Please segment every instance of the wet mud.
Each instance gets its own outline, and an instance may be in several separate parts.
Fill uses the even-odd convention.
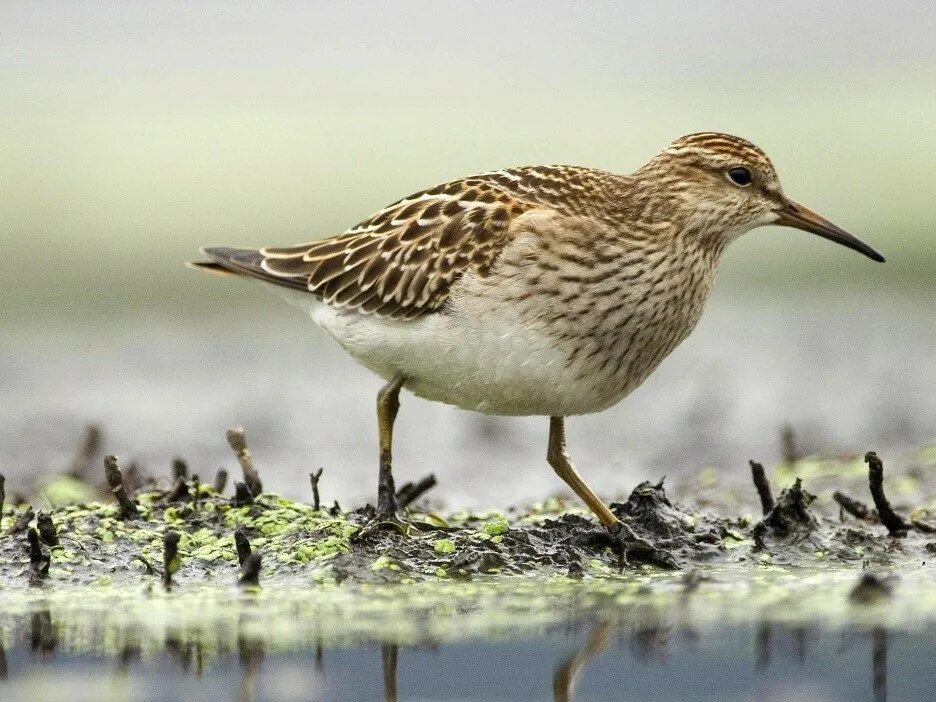
[[[433,476],[400,487],[397,500],[408,508],[396,520],[377,520],[372,505],[350,510],[321,499],[327,488],[327,471],[310,474],[310,503],[296,502],[265,491],[242,428],[235,428],[226,437],[242,470],[242,480],[234,482],[233,495],[225,494],[226,472],[209,483],[190,473],[184,460],[174,461],[169,478],[141,477],[139,467],[121,468],[116,456],[94,457],[100,442],[95,430],[82,437],[70,472],[35,490],[29,498],[6,496],[0,523],[0,577],[6,589],[74,584],[146,582],[170,587],[188,583],[237,583],[248,588],[270,583],[388,583],[530,574],[576,578],[607,577],[661,568],[693,572],[713,566],[755,567],[769,565],[794,566],[914,567],[925,563],[936,549],[925,484],[920,482],[906,517],[900,515],[885,495],[884,464],[872,451],[865,456],[864,490],[873,498],[873,509],[857,498],[855,461],[844,463],[842,487],[820,510],[803,477],[792,477],[775,498],[764,467],[752,462],[751,500],[759,498],[761,518],[688,494],[675,501],[663,481],[639,483],[625,501],[611,503],[611,510],[623,521],[631,542],[626,547],[582,509],[557,497],[521,510],[465,511],[441,515],[426,508],[426,493],[440,489]],[[773,472],[781,477],[797,475],[796,460]],[[836,475],[827,467],[819,482],[825,490]],[[802,462],[807,478],[815,466]]]

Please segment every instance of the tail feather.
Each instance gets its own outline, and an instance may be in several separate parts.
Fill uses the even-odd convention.
[[[237,276],[238,274],[228,269],[213,261],[186,261],[185,264],[187,267],[221,277]]]
[[[272,274],[262,267],[264,257],[258,250],[248,248],[226,247],[205,247],[200,250],[211,261],[195,261],[186,263],[189,267],[220,276],[237,275],[242,275],[255,278],[280,285],[300,289],[308,289],[306,279],[302,277],[286,277]]]

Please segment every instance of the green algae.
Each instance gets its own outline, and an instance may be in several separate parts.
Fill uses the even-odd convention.
[[[936,619],[936,593],[928,582],[932,572],[904,575],[895,581],[892,595],[857,603],[850,595],[862,579],[854,570],[835,568],[794,569],[765,566],[743,573],[734,566],[707,570],[704,580],[690,584],[684,575],[658,572],[596,575],[585,580],[556,577],[488,577],[471,581],[441,580],[409,583],[249,589],[199,585],[169,592],[157,587],[118,587],[104,577],[87,586],[7,592],[0,613],[0,639],[8,645],[24,636],[37,612],[46,613],[55,631],[58,646],[69,651],[115,654],[132,644],[146,656],[157,654],[171,642],[198,645],[206,658],[236,650],[246,636],[272,650],[289,650],[305,646],[351,646],[369,642],[390,642],[406,645],[451,642],[477,638],[496,639],[553,630],[581,620],[608,622],[631,630],[678,626],[702,632],[733,624],[775,623],[835,627],[885,625],[893,630],[931,626]]]
[[[252,504],[238,505],[218,494],[209,484],[191,482],[187,499],[169,503],[165,493],[149,489],[134,496],[140,518],[123,520],[117,504],[88,501],[56,507],[51,511],[62,543],[52,551],[47,587],[87,584],[106,576],[118,584],[148,583],[162,560],[164,536],[170,531],[179,532],[179,567],[173,578],[181,584],[236,581],[238,561],[234,532],[240,529],[263,561],[261,584],[298,586],[335,582],[407,582],[498,575],[603,575],[619,571],[624,563],[609,536],[578,506],[570,506],[560,499],[550,499],[521,511],[463,511],[450,514],[411,512],[406,522],[383,529],[371,524],[368,510],[320,509],[270,493],[257,494]],[[765,563],[809,566],[818,562],[909,566],[927,559],[933,537],[916,531],[896,545],[884,529],[865,523],[852,523],[814,512],[813,496],[801,504],[792,501],[783,511],[757,522],[748,516],[724,517],[702,508],[672,503],[661,484],[640,483],[625,502],[614,503],[611,508],[645,542],[660,545],[682,568],[734,564],[752,567]],[[29,587],[28,562],[22,548],[24,535],[12,533],[13,524],[27,512],[22,505],[6,511],[0,523],[0,573],[5,589]],[[821,461],[808,459],[774,469],[834,476],[854,473],[854,461]],[[916,508],[915,516],[925,519],[931,509],[929,500]],[[637,554],[630,569],[644,567]]]
[[[160,563],[164,536],[170,529],[180,532],[179,550],[183,565],[178,575],[179,579],[205,580],[220,574],[212,571],[237,560],[232,531],[239,527],[267,556],[268,562],[277,564],[267,574],[288,574],[292,568],[323,563],[336,555],[349,552],[351,538],[360,528],[341,515],[337,516],[273,495],[260,495],[254,505],[236,508],[206,485],[198,485],[199,501],[163,505],[158,492],[143,492],[136,496],[141,519],[121,520],[116,504],[91,502],[66,505],[55,510],[54,519],[64,548],[53,550],[49,584],[79,584],[93,581],[105,571],[119,582],[132,582],[148,576],[142,564],[131,559],[137,555],[152,563]],[[9,532],[15,517],[11,515],[2,521],[0,573],[6,587],[16,587],[26,563],[16,546],[20,537]]]

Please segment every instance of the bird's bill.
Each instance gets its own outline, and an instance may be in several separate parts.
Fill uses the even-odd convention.
[[[870,246],[813,211],[791,200],[787,199],[776,223],[777,225],[797,228],[817,235],[857,251],[878,262],[884,262],[884,258],[880,253]]]

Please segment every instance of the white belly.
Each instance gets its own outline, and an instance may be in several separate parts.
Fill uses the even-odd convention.
[[[591,384],[580,380],[577,370],[568,366],[568,352],[538,331],[495,311],[488,315],[462,314],[457,310],[431,314],[409,321],[391,320],[335,309],[304,293],[290,293],[288,301],[306,309],[316,324],[324,329],[363,365],[385,379],[401,374],[406,378],[405,387],[419,397],[489,414],[508,415],[547,415],[564,416],[601,411],[621,398],[597,396]]]

